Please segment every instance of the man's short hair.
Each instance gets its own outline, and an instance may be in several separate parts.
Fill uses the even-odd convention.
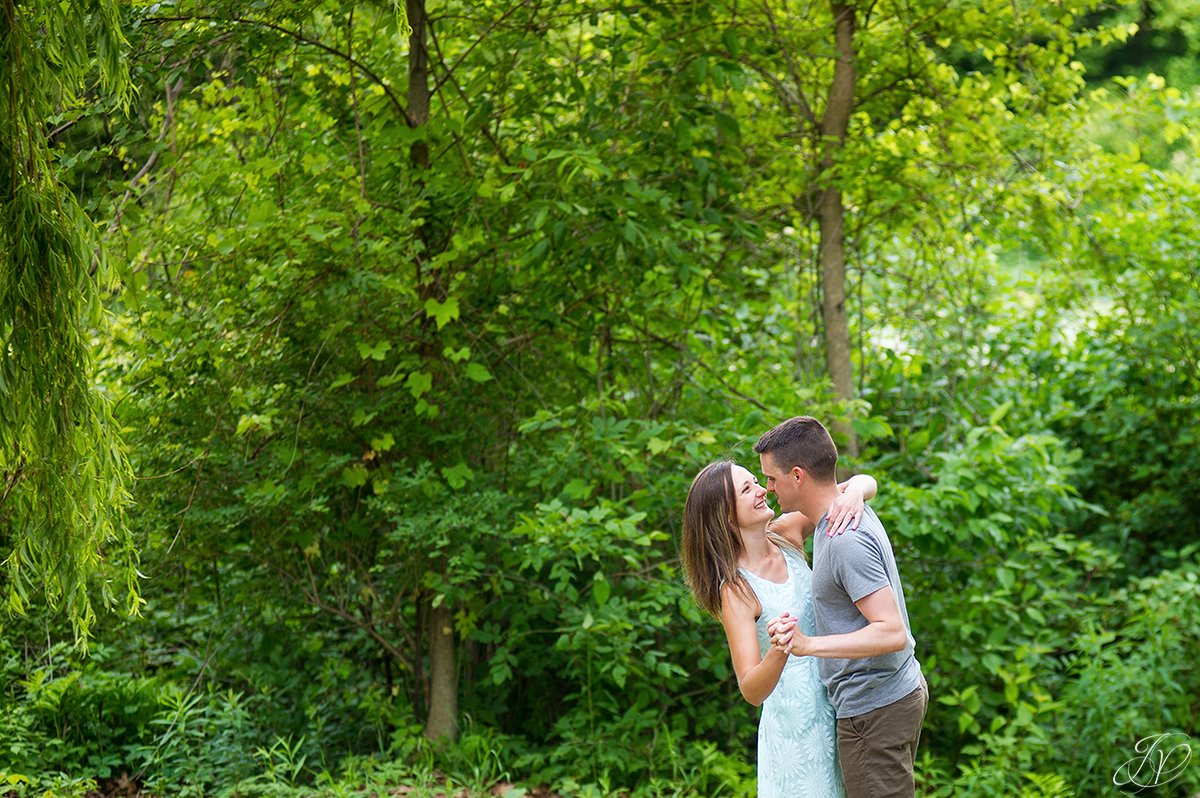
[[[795,467],[799,467],[820,483],[836,482],[837,450],[827,429],[817,419],[807,416],[798,416],[784,421],[762,435],[754,447],[755,453],[771,455],[776,465],[788,471]]]

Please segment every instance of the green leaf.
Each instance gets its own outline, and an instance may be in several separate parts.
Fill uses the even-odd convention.
[[[731,115],[718,111],[715,115],[715,119],[718,130],[723,134],[734,140],[740,139],[741,135],[740,127],[736,118]]]
[[[611,595],[612,589],[610,584],[606,579],[602,572],[596,572],[593,581],[593,596],[596,602],[597,606],[602,607],[608,600]]]
[[[438,331],[452,320],[457,320],[460,316],[460,309],[457,297],[449,296],[443,303],[430,297],[425,304],[425,311],[427,316],[436,320]]]
[[[879,416],[871,416],[866,418],[856,417],[852,420],[852,426],[860,438],[877,438],[890,439],[894,437],[894,432],[886,420]]]
[[[461,462],[452,467],[442,467],[441,472],[442,476],[446,479],[451,488],[455,489],[459,489],[465,486],[470,479],[474,477],[474,472],[463,462]]]
[[[273,416],[274,410],[270,413],[266,414],[247,414],[240,416],[236,429],[235,435],[239,437],[244,435],[252,431],[260,431],[269,435],[273,429]]]
[[[380,377],[377,381],[378,386],[386,388],[404,381],[408,376],[404,371],[402,366],[397,366],[395,370],[390,374]]]
[[[347,486],[353,488],[362,487],[367,482],[368,474],[367,469],[361,465],[358,464],[345,468],[342,473],[342,482]]]
[[[359,342],[356,347],[362,359],[369,359],[377,361],[382,361],[391,349],[391,344],[387,339],[374,345],[370,345],[363,342]]]
[[[448,346],[443,349],[443,357],[444,357],[455,363],[470,359],[471,354],[470,347],[464,346],[457,350]]]
[[[593,487],[591,484],[579,478],[573,478],[564,486],[563,491],[567,496],[574,500],[580,500],[588,498],[592,494]]]
[[[992,629],[987,638],[986,644],[990,647],[997,648],[1004,646],[1011,632],[1004,626],[997,626]],[[974,689],[973,687],[967,689]]]
[[[995,408],[989,415],[989,424],[994,426],[998,424],[1011,409],[1014,404],[1012,401],[1006,401]]]
[[[474,382],[481,383],[493,380],[492,374],[483,365],[473,362],[466,365],[465,373],[466,377]]]
[[[535,266],[541,263],[546,257],[550,248],[550,243],[549,239],[543,238],[535,243],[526,254],[525,259],[525,264],[529,266]]]
[[[433,418],[438,416],[440,409],[438,405],[428,402],[424,399],[419,399],[414,406],[414,412],[418,417]]]
[[[650,453],[654,455],[657,455],[667,451],[672,447],[672,443],[669,441],[665,441],[657,437],[651,437],[647,444],[647,448]]]
[[[907,450],[911,453],[916,454],[924,451],[929,444],[931,439],[931,431],[927,428],[914,431],[907,437]]]
[[[432,388],[432,375],[426,372],[420,371],[409,374],[406,382],[406,386],[414,399],[419,399]]]

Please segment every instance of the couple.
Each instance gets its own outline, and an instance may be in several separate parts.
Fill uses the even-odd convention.
[[[839,485],[834,477],[838,453],[827,430],[812,417],[795,417],[765,433],[754,447],[767,482],[765,490],[749,470],[727,461],[710,464],[695,477],[685,503],[681,556],[689,587],[699,604],[723,623],[740,689],[747,702],[763,706],[758,735],[758,796],[820,796],[914,796],[913,764],[929,693],[914,652],[903,591],[889,540],[877,516],[863,502],[876,494],[875,479],[861,474]],[[773,491],[784,514],[776,520],[765,499]],[[814,533],[812,569],[806,562],[802,543]]]

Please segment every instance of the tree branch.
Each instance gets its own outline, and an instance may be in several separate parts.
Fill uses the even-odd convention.
[[[238,17],[229,18],[201,15],[193,16],[161,17],[149,17],[145,21],[156,23],[203,21],[226,23],[263,27],[289,37],[301,43],[315,47],[346,62],[361,72],[377,85],[381,87],[395,109],[409,127],[414,128],[418,126],[410,117],[404,106],[386,82],[370,68],[350,55],[342,52],[318,40],[312,39],[298,32],[270,22]]]
[[[105,233],[105,240],[119,228],[126,206],[138,184],[150,171],[157,161],[160,151],[158,147],[164,141],[173,124],[174,112],[174,103],[182,90],[184,81],[181,76],[172,87],[169,83],[165,87],[165,102],[166,108],[160,133],[155,143],[155,147],[148,159],[130,181],[129,185],[118,205],[117,210]]]

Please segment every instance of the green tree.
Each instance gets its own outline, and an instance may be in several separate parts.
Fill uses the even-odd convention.
[[[62,607],[74,626],[77,639],[84,641],[95,618],[91,587],[98,586],[102,603],[137,611],[136,553],[125,520],[130,472],[120,435],[109,414],[110,399],[95,382],[92,329],[105,323],[100,292],[110,279],[105,255],[94,227],[67,188],[59,183],[47,138],[73,122],[83,84],[95,73],[99,89],[127,99],[130,88],[116,3],[20,3],[8,0],[0,4],[0,253],[0,523],[5,561],[5,601],[9,611],[21,612],[36,601]]]
[[[840,193],[854,390],[854,430],[867,468],[887,477],[879,502],[921,601],[912,607],[938,704],[927,733],[929,791],[999,795],[1096,783],[1035,747],[1062,728],[1086,741],[1104,713],[1061,713],[1061,702],[1113,677],[1084,663],[1112,627],[1129,633],[1100,663],[1137,647],[1170,604],[1156,600],[1143,620],[1114,615],[1111,597],[1125,579],[1097,504],[1148,527],[1158,508],[1187,508],[1191,441],[1193,291],[1188,98],[1126,84],[1148,113],[1082,98],[1078,48],[1099,37],[1049,5],[973,4],[954,17],[937,8],[853,7],[854,97],[842,139],[821,132],[838,59],[831,7],[669,3],[601,9],[587,2],[407,4],[411,33],[393,2],[244,3],[182,1],[129,8],[136,96],[131,120],[101,103],[56,138],[68,182],[107,228],[124,269],[102,379],[124,389],[117,411],[132,444],[137,529],[154,589],[144,622],[111,629],[119,663],[162,682],[164,734],[146,772],[199,794],[248,775],[254,748],[335,770],[343,754],[381,754],[398,773],[500,769],[569,794],[628,788],[631,794],[747,794],[753,714],[737,696],[720,627],[702,619],[680,583],[671,539],[690,475],[709,458],[747,456],[755,435],[786,414],[834,415],[820,308],[821,197]],[[1168,487],[1139,502],[1115,486],[1141,446],[1155,454],[1142,476]],[[29,747],[36,713],[16,679],[5,696],[14,737]],[[1192,632],[1162,638],[1172,667],[1153,677],[1174,700]],[[1102,275],[1091,298],[1120,301],[1075,312],[1080,274]],[[1161,562],[1180,565],[1162,595],[1191,580],[1168,532]],[[5,673],[68,677],[13,656]],[[1146,655],[1121,672],[1131,687],[1156,657]],[[1120,748],[1112,742],[1087,746],[1100,762]]]
[[[502,538],[458,534],[451,521],[505,530],[515,508],[559,494],[575,502],[636,496],[648,472],[598,454],[581,461],[578,474],[554,468],[522,428],[528,418],[585,404],[599,416],[572,424],[622,432],[637,418],[656,419],[677,407],[705,353],[689,345],[696,319],[721,319],[711,281],[737,286],[731,241],[749,237],[730,200],[728,175],[704,158],[735,151],[693,80],[670,69],[679,45],[668,33],[646,38],[635,10],[597,27],[586,4],[498,11],[480,38],[476,22],[450,10],[425,20],[420,5],[409,6],[410,38],[389,7],[290,8],[271,15],[184,4],[142,15],[137,30],[171,29],[170,57],[195,89],[165,96],[150,125],[171,134],[139,145],[155,166],[120,217],[132,273],[123,303],[122,345],[147,357],[116,356],[110,363],[122,383],[147,387],[122,405],[125,422],[138,430],[138,473],[165,476],[143,482],[139,501],[166,522],[152,536],[175,555],[147,567],[212,575],[204,589],[228,597],[225,567],[247,576],[242,597],[268,588],[297,619],[315,608],[329,624],[365,636],[432,737],[453,736],[458,674],[493,655],[470,637],[507,552]],[[664,115],[694,120],[687,135],[660,125]],[[442,491],[449,516],[423,508]],[[554,24],[564,31],[543,41],[531,32]],[[536,58],[525,52],[532,40],[546,51]]]
[[[856,324],[850,305],[868,280],[894,287],[907,282],[914,300],[976,278],[976,229],[986,226],[1006,183],[1025,170],[1039,168],[1056,149],[1053,110],[1073,103],[1083,85],[1082,67],[1075,57],[1079,49],[1129,32],[1082,27],[1075,21],[1098,4],[1092,0],[1056,6],[1036,4],[1027,9],[986,0],[945,13],[941,5],[806,3],[783,8],[769,2],[706,7],[695,12],[697,23],[708,23],[716,36],[699,37],[692,59],[703,74],[712,67],[711,90],[719,109],[739,124],[754,181],[747,183],[745,205],[768,232],[761,256],[775,265],[777,300],[794,305],[796,372],[801,381],[827,381],[846,408],[835,429],[846,454],[857,456],[855,404],[854,356],[861,358],[874,328],[890,323],[860,299]]]

